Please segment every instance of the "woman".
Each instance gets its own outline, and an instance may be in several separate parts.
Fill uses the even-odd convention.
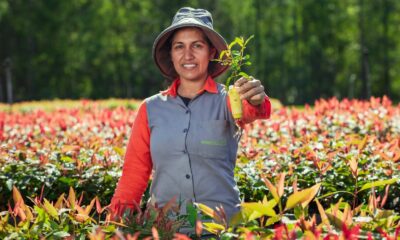
[[[168,89],[144,100],[138,110],[127,149],[122,174],[111,203],[111,208],[116,214],[126,207],[134,209],[134,202],[139,203],[148,183],[149,177],[152,172],[151,196],[160,207],[175,197],[181,203],[183,211],[187,202],[202,203],[213,208],[222,204],[229,218],[239,210],[239,192],[234,179],[234,170],[238,146],[237,132],[238,128],[232,116],[227,92],[221,84],[217,84],[213,79],[225,71],[227,67],[211,60],[227,47],[224,38],[213,29],[211,14],[207,10],[184,7],[178,10],[171,25],[156,38],[153,47],[153,57],[162,74],[173,81]],[[243,101],[243,117],[238,124],[248,123],[256,119],[268,118],[271,110],[270,103],[259,80],[238,79],[235,84]]]

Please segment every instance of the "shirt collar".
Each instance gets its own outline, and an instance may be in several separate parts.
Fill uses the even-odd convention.
[[[197,94],[199,94],[205,91],[216,94],[218,93],[217,85],[214,79],[210,76],[208,76],[204,85],[202,89],[201,88]],[[162,91],[161,92],[162,95],[168,95],[174,97],[175,97],[178,95],[177,91],[180,84],[180,79],[178,78],[173,81],[173,82],[166,90]]]

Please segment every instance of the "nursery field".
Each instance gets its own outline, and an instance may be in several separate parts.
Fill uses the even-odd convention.
[[[0,105],[0,239],[198,239],[202,232],[208,231],[223,239],[400,239],[400,107],[384,97],[363,101],[355,100],[319,99],[313,106],[285,107],[274,101],[271,119],[246,125],[241,140],[235,175],[243,200],[241,212],[228,222],[222,209],[213,210],[203,205],[188,206],[188,215],[169,217],[177,210],[173,203],[160,208],[143,204],[135,213],[126,212],[122,219],[113,218],[107,208],[121,173],[125,148],[140,100],[76,101],[61,101],[21,103],[12,106]],[[177,233],[179,226],[190,224],[195,230],[196,235],[188,236]],[[148,200],[148,193],[144,194],[142,204]]]

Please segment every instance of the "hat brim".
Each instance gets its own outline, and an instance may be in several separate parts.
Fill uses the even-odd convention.
[[[175,30],[185,27],[197,27],[201,29],[214,47],[215,47],[217,51],[216,56],[218,57],[222,51],[227,49],[227,44],[225,40],[221,35],[211,28],[204,24],[194,19],[185,19],[185,21],[181,21],[177,23],[170,26],[160,33],[154,42],[152,52],[154,61],[164,76],[169,79],[174,79],[178,77],[170,57],[169,49],[166,45],[168,40]],[[229,66],[225,66],[217,62],[212,61],[214,62],[210,62],[208,71],[212,78],[216,78],[217,77],[227,70]]]

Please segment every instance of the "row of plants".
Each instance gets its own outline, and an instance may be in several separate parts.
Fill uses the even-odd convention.
[[[52,107],[48,101],[45,109],[38,109],[39,105],[34,103],[19,106],[20,110],[0,112],[0,210],[4,210],[11,195],[12,187],[16,186],[24,196],[33,198],[42,194],[50,200],[56,200],[59,195],[68,191],[69,187],[73,187],[76,191],[85,193],[88,200],[97,195],[103,205],[108,203],[114,191],[117,182],[121,174],[121,168],[124,150],[136,113],[135,108],[138,102],[131,102],[128,106],[112,99],[108,102],[90,101],[85,100],[78,103],[69,101],[57,102]]]
[[[212,209],[202,204],[188,205],[188,215],[179,215],[179,207],[174,199],[160,209],[149,204],[144,212],[138,206],[135,212],[128,211],[121,217],[113,217],[106,207],[103,207],[97,197],[93,198],[88,205],[82,205],[82,198],[77,198],[76,194],[71,187],[68,196],[62,194],[54,204],[41,196],[30,200],[34,206],[28,206],[17,188],[13,187],[13,196],[14,206],[9,205],[9,209],[0,213],[0,238],[5,239],[102,239],[174,239],[178,240],[199,239],[205,231],[214,234],[215,239],[326,239],[390,239],[397,240],[400,236],[400,215],[394,211],[382,209],[376,196],[372,195],[368,204],[362,204],[354,209],[347,203],[340,201],[325,209],[316,198],[322,184],[317,184],[309,188],[300,190],[293,184],[294,193],[290,194],[285,202],[282,197],[285,192],[285,173],[279,175],[276,183],[272,184],[268,179],[264,179],[267,186],[273,196],[269,201],[265,194],[263,201],[242,203],[240,212],[228,221],[223,208]],[[177,232],[187,222],[193,229],[193,233],[190,237]],[[308,207],[313,200],[317,203],[319,215],[309,216]],[[286,214],[293,211],[295,214]]]
[[[276,108],[270,119],[247,125],[241,143],[235,175],[244,200],[241,213],[228,224],[223,211],[210,209],[200,204],[189,209],[187,216],[176,216],[176,222],[166,217],[166,212],[175,210],[173,204],[161,209],[150,206],[145,210],[127,214],[124,218],[116,220],[111,218],[106,207],[110,200],[121,172],[122,161],[125,147],[135,115],[135,105],[109,106],[90,101],[82,101],[78,107],[53,108],[47,112],[39,109],[0,112],[0,186],[0,238],[33,238],[50,237],[54,238],[131,239],[147,237],[165,239],[185,239],[175,231],[186,221],[199,233],[206,230],[223,239],[239,238],[243,239],[276,238],[298,239],[303,238],[317,239],[327,237],[335,238],[343,237],[379,239],[383,237],[396,239],[399,233],[400,159],[400,107],[393,105],[388,98],[372,98],[368,101],[330,99],[317,101],[313,107],[306,106],[302,109],[286,107]],[[195,218],[199,211],[209,221],[202,224]],[[75,216],[83,217],[84,221],[78,221]],[[81,196],[75,200],[75,191]],[[26,200],[21,204],[22,195]]]
[[[276,111],[268,121],[260,121],[248,126],[242,139],[242,153],[239,157],[237,172],[237,178],[245,200],[250,201],[260,200],[267,189],[262,180],[261,176],[266,176],[272,178],[283,172],[287,172],[287,186],[297,182],[299,188],[306,188],[316,183],[321,183],[320,197],[322,206],[327,206],[342,199],[351,204],[353,208],[358,204],[368,202],[371,192],[363,186],[374,183],[397,183],[390,186],[388,190],[388,197],[384,204],[385,208],[400,211],[400,187],[398,179],[400,179],[400,107],[392,104],[389,99],[385,98],[372,98],[368,101],[347,100],[339,101],[335,99],[317,101],[313,108],[306,106],[303,110],[284,108]],[[380,184],[373,189],[377,192],[382,192],[385,184]]]
[[[121,107],[121,106],[130,109],[136,109],[141,100],[133,99],[127,99],[109,98],[111,99],[97,100],[95,101],[87,99],[83,99],[78,101],[76,100],[61,99],[55,100],[46,100],[23,102],[18,102],[11,104],[0,103],[0,111],[5,112],[31,112],[36,110],[53,111],[60,109],[64,109],[92,107],[112,108]]]

